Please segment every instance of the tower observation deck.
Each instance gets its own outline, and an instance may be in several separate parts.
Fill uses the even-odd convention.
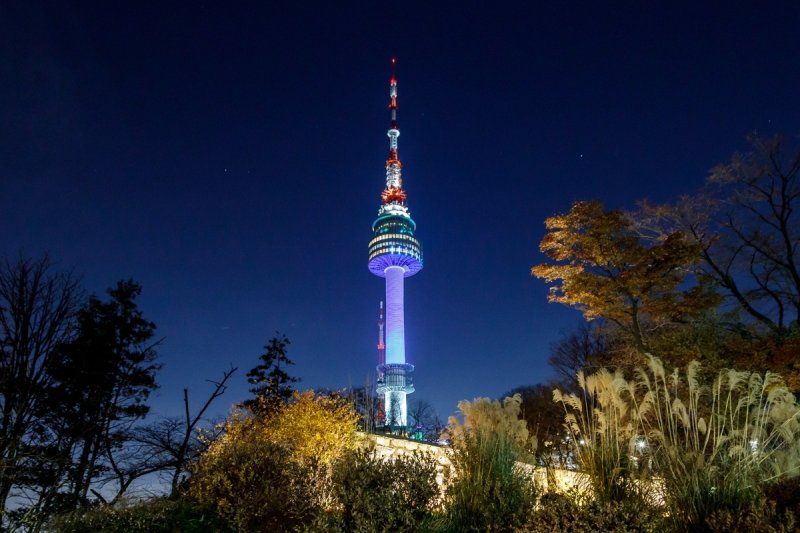
[[[422,245],[414,235],[416,227],[406,204],[407,196],[402,184],[402,165],[398,156],[398,138],[400,134],[397,121],[397,83],[394,70],[396,60],[392,58],[392,75],[390,81],[390,99],[391,123],[387,134],[389,138],[389,157],[386,163],[386,186],[381,194],[382,204],[378,211],[378,217],[372,224],[373,236],[368,245],[368,268],[374,275],[385,278],[386,289],[385,326],[385,341],[379,338],[379,344],[385,344],[385,356],[377,367],[378,377],[376,392],[384,395],[386,424],[393,427],[407,427],[407,395],[414,392],[411,376],[414,366],[406,362],[404,316],[404,279],[418,273],[423,267]]]

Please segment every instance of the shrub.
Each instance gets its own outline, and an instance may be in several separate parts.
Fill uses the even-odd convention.
[[[530,474],[517,463],[530,448],[525,420],[519,420],[520,396],[516,395],[505,399],[504,404],[481,397],[473,402],[463,401],[459,403],[459,408],[464,417],[463,424],[454,417],[450,418],[448,430],[451,440],[450,456],[452,467],[445,494],[445,512],[441,526],[446,531],[469,532],[511,531],[525,523],[534,501],[534,488]]]
[[[795,518],[800,518],[800,476],[785,478],[769,484],[765,488],[765,495],[768,502],[775,506],[775,511],[779,514],[783,514],[787,511],[791,512]]]
[[[347,455],[335,465],[333,479],[333,491],[335,500],[341,510],[339,523],[342,531],[367,533],[380,532],[414,532],[423,529],[438,501],[440,491],[436,481],[437,463],[430,455],[417,453],[385,460],[378,457],[371,450],[360,450]]]
[[[301,464],[293,460],[289,450],[269,441],[252,438],[219,452],[210,451],[202,459],[193,477],[190,492],[201,503],[214,507],[219,515],[225,518],[237,529],[244,532],[271,531],[288,531],[311,522],[323,511],[315,493],[316,465]]]
[[[224,435],[212,444],[194,467],[189,489],[189,494],[202,504],[211,506],[240,531],[289,531],[303,528],[314,522],[331,504],[330,474],[333,463],[346,452],[356,446],[356,415],[350,406],[342,400],[307,392],[294,395],[292,402],[266,415],[249,416],[240,411],[226,423]]]
[[[651,509],[626,502],[613,502],[601,503],[596,500],[590,500],[581,505],[575,494],[569,495],[553,493],[543,495],[526,525],[520,529],[520,533],[581,533],[593,531],[615,533],[646,533],[663,531],[661,517]]]
[[[157,531],[179,531],[185,533],[222,533],[232,531],[225,521],[216,516],[213,510],[199,506],[186,499],[171,500],[156,499],[127,506],[115,506],[103,505],[56,516],[48,523],[46,530],[56,533],[93,533],[97,532],[146,533]]]
[[[713,533],[790,533],[798,530],[794,515],[790,510],[780,513],[776,512],[775,505],[764,502],[756,502],[752,505],[733,510],[724,509],[713,511],[706,517],[703,530]]]

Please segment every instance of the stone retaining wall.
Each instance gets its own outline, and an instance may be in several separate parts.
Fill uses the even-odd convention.
[[[384,435],[368,434],[362,434],[374,444],[376,453],[379,457],[387,459],[410,454],[416,451],[432,455],[438,463],[437,472],[437,482],[442,487],[444,478],[444,472],[451,464],[447,453],[448,447],[401,438]],[[549,479],[545,468],[524,463],[520,465],[528,470],[535,483],[546,491],[564,492],[581,483],[583,476],[578,472],[562,469],[552,469]]]

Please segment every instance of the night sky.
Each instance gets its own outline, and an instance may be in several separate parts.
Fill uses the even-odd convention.
[[[414,398],[429,400],[444,419],[461,399],[500,395],[513,387],[549,379],[548,347],[583,320],[578,312],[546,302],[547,286],[530,276],[529,267],[544,260],[538,249],[546,216],[567,211],[575,199],[600,199],[609,207],[632,208],[635,200],[669,201],[699,188],[711,167],[746,147],[745,137],[752,132],[798,134],[800,121],[800,3],[720,2],[717,8],[667,2],[671,7],[647,7],[652,2],[574,3],[372,2],[345,7],[311,2],[0,2],[0,254],[11,258],[48,252],[60,267],[81,273],[86,289],[97,294],[128,276],[143,284],[140,307],[162,335],[160,388],[152,402],[157,413],[178,415],[183,386],[198,400],[230,364],[241,370],[215,415],[247,396],[246,371],[254,366],[265,342],[278,331],[287,334],[301,387],[362,386],[376,363],[376,312],[384,282],[367,271],[367,244],[380,202],[387,152],[389,59],[398,57],[400,155],[408,203],[425,251],[425,269],[406,283],[406,341],[408,361],[416,365]]]

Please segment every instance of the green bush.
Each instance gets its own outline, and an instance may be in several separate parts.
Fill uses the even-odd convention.
[[[217,533],[232,532],[225,521],[216,516],[213,510],[199,506],[188,500],[182,499],[175,500],[155,499],[128,506],[116,506],[102,505],[57,516],[48,523],[46,530],[56,533],[149,533],[159,531],[189,533]]]
[[[664,531],[661,518],[655,510],[626,502],[613,502],[601,503],[596,500],[591,500],[582,505],[574,495],[548,493],[543,495],[526,525],[519,529],[519,533],[579,533],[592,532],[625,533],[647,533]]]
[[[713,511],[705,520],[704,527],[694,528],[694,531],[712,533],[787,533],[799,531],[795,519],[795,515],[790,511],[777,512],[775,504],[762,501],[746,507],[732,511],[725,509]]]
[[[418,453],[386,460],[379,458],[370,449],[350,453],[335,465],[333,477],[333,496],[341,510],[338,520],[340,530],[357,533],[390,532],[415,532],[425,528],[439,499],[439,488],[436,482],[437,463],[431,456]]]
[[[320,468],[314,465],[297,463],[286,448],[271,442],[254,439],[243,439],[235,446],[230,446],[216,453],[206,454],[202,459],[191,480],[190,492],[201,504],[213,507],[219,515],[241,532],[267,532],[292,531],[313,522],[324,511],[319,504],[317,488]]]

